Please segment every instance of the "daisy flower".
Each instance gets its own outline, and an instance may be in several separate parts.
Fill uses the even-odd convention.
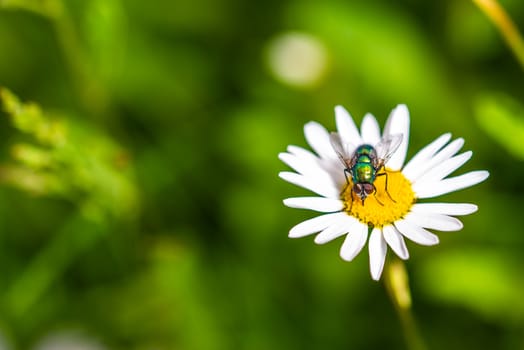
[[[288,207],[312,210],[323,214],[298,224],[290,230],[289,237],[296,238],[316,234],[314,241],[318,244],[323,244],[345,235],[340,251],[341,258],[347,261],[353,260],[368,242],[371,275],[374,280],[379,280],[383,269],[388,245],[403,261],[409,258],[405,238],[421,245],[431,246],[439,243],[439,238],[427,229],[442,231],[458,231],[464,226],[455,216],[471,214],[477,210],[477,205],[466,203],[419,203],[420,199],[432,198],[475,185],[485,180],[490,174],[486,171],[472,171],[462,175],[447,177],[472,157],[472,151],[457,154],[464,144],[462,137],[451,141],[451,134],[445,133],[420,150],[410,161],[405,164],[409,135],[409,113],[406,105],[399,105],[391,112],[381,136],[379,124],[373,115],[367,114],[364,118],[359,132],[350,114],[341,106],[335,107],[336,123],[338,134],[330,135],[325,128],[316,122],[308,122],[304,128],[305,137],[314,152],[292,145],[287,148],[287,152],[279,154],[279,158],[296,172],[285,171],[278,174],[282,179],[315,193],[319,196],[287,198],[283,202]],[[374,169],[376,173],[366,194],[357,193],[353,179],[352,170],[340,160],[333,137],[345,148],[348,157],[352,157],[359,146],[368,145],[367,150],[384,147],[384,140],[396,139],[396,144],[391,155],[385,156],[385,165],[380,169]]]

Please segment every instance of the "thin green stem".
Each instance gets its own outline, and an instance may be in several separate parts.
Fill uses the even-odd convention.
[[[500,4],[495,0],[472,0],[487,16],[497,28],[506,42],[513,52],[524,70],[524,41],[518,29],[508,14]]]
[[[389,296],[399,317],[408,348],[410,350],[428,350],[421,336],[411,309],[411,297],[408,278],[404,263],[400,259],[396,259],[387,263],[385,270],[384,281]]]
[[[49,12],[55,14],[50,17],[55,29],[56,36],[62,49],[67,64],[71,73],[76,89],[85,108],[95,116],[102,114],[107,110],[107,98],[106,93],[98,80],[94,76],[93,68],[91,64],[85,49],[80,42],[76,27],[65,5],[60,1],[48,2],[53,4]]]

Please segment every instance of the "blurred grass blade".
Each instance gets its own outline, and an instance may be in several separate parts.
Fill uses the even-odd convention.
[[[476,117],[480,125],[485,131],[489,135],[517,158],[524,159],[524,145],[522,141],[524,138],[524,107],[516,101],[507,96],[499,95],[485,95],[477,99],[475,106],[475,111]]]
[[[23,317],[42,296],[57,279],[63,274],[65,270],[71,263],[75,259],[90,248],[102,235],[105,231],[104,227],[95,222],[87,220],[81,215],[76,215],[69,219],[62,228],[35,257],[11,285],[2,299],[10,312],[15,318]]]
[[[62,0],[2,0],[0,3],[0,8],[4,8],[9,9],[30,11],[46,17],[57,17],[62,10]]]
[[[501,5],[495,0],[473,0],[474,3],[484,12],[497,28],[523,68],[524,70],[524,41],[516,26],[510,17]]]

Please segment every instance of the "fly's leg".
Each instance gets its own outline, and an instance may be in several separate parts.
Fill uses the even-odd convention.
[[[378,174],[375,176],[385,176],[385,191],[389,198],[395,203],[396,203],[396,200],[393,199],[388,191],[388,176],[387,172],[385,172],[383,173]]]
[[[347,168],[344,169],[344,174],[346,181],[346,187],[351,185],[351,184],[348,178],[348,175],[351,176],[351,170]],[[350,213],[352,208],[353,202],[353,188],[351,187],[350,198],[351,196],[351,202],[349,210]]]
[[[383,206],[385,205],[380,201],[376,195],[377,191],[377,189],[375,185],[373,183],[373,187],[374,191],[373,193],[374,197],[379,204]],[[386,191],[387,193],[387,190]]]
[[[353,188],[351,188],[350,194],[351,200],[349,208],[344,208],[343,210],[350,212],[351,212],[354,199],[353,197],[354,193]],[[344,194],[347,188],[347,186],[350,186],[349,182],[347,185],[341,193],[341,197]]]
[[[348,176],[352,176],[351,171],[349,168],[345,168],[344,170],[344,174],[346,181],[346,185],[341,193],[341,197],[346,191],[348,186],[351,186]],[[350,193],[351,199],[351,203],[349,208],[348,210],[350,213],[352,208],[353,202],[353,197],[354,191],[353,193],[353,188],[351,187],[351,191]]]
[[[349,182],[350,184],[348,177],[348,173],[351,177],[351,170],[347,168],[344,169],[344,174],[346,181],[347,185],[349,185]]]

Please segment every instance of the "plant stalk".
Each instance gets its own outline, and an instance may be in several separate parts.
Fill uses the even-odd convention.
[[[386,289],[400,320],[402,328],[407,345],[407,349],[412,350],[428,350],[421,336],[417,326],[416,321],[413,316],[411,306],[411,297],[408,277],[404,262],[398,259],[396,259],[386,263],[384,279]]]
[[[497,0],[472,0],[487,16],[496,27],[516,57],[524,70],[524,41],[518,29],[504,8],[499,4]]]

